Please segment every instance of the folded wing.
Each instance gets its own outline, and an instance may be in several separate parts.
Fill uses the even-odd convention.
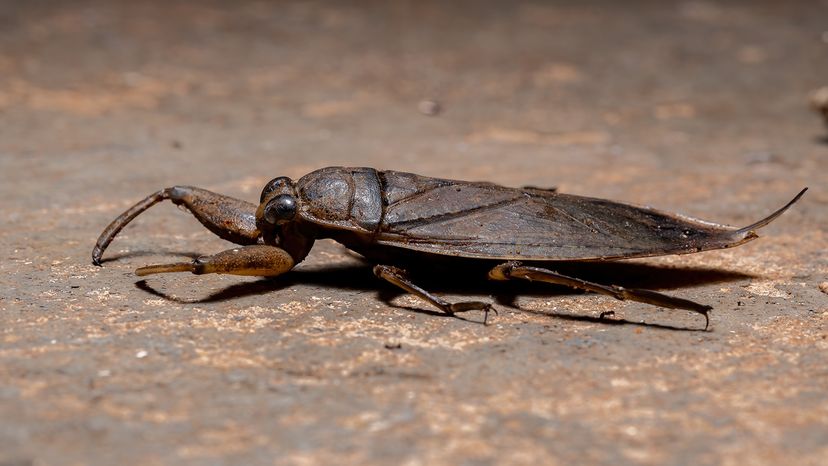
[[[398,172],[383,172],[386,189],[384,220],[376,239],[380,244],[438,254],[479,258],[518,260],[595,260],[689,253],[735,246],[756,238],[754,230],[774,219],[796,201],[804,191],[787,205],[767,218],[749,227],[739,229],[652,209],[599,199],[531,189],[514,189],[487,183],[463,182],[422,177]]]

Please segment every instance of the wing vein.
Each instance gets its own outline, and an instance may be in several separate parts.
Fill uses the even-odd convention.
[[[445,182],[441,182],[436,184],[437,185],[428,188],[421,191],[417,191],[388,204],[389,209],[390,208],[396,207],[400,204],[416,199],[425,195],[429,193],[434,189],[446,186],[449,183]],[[441,179],[437,181],[442,181]]]
[[[487,210],[499,208],[512,203],[523,198],[522,195],[493,203],[470,208],[457,212],[450,212],[438,214],[430,216],[400,221],[388,224],[389,229],[409,229],[424,225],[443,222],[448,220],[452,220]]]
[[[573,221],[585,227],[592,232],[607,235],[594,226],[589,224],[582,220],[574,216],[565,210],[559,207],[555,206],[550,206],[555,210],[560,213],[564,216]]]

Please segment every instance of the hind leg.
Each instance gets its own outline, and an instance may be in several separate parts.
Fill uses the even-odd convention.
[[[687,300],[647,290],[637,289],[629,289],[614,285],[604,285],[560,274],[551,270],[530,266],[525,266],[518,262],[513,261],[496,266],[489,273],[489,278],[495,280],[523,279],[530,281],[539,281],[593,292],[610,296],[620,300],[630,300],[650,304],[664,308],[689,310],[703,315],[705,319],[705,331],[709,325],[709,312],[713,307]],[[606,313],[602,313],[601,317],[605,317]]]
[[[497,312],[491,304],[478,301],[470,301],[450,303],[425,290],[411,281],[407,276],[404,270],[393,266],[383,265],[376,265],[373,270],[375,275],[424,300],[430,303],[444,312],[449,315],[454,315],[457,313],[475,310],[482,310],[484,314],[483,324],[487,324],[488,315],[490,311]]]

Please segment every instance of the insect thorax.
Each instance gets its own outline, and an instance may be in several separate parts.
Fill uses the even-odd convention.
[[[301,215],[315,223],[350,229],[362,230],[367,233],[375,232],[382,220],[383,205],[381,184],[377,170],[370,168],[355,168],[329,167],[312,172],[298,180],[297,187],[301,202]]]

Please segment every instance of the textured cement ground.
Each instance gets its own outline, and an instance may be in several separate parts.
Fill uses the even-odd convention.
[[[266,2],[0,2],[0,458],[0,464],[499,464],[825,464],[828,452],[828,297],[818,286],[828,280],[827,130],[808,105],[810,91],[828,84],[828,1],[806,2],[473,2],[272,3]],[[699,317],[550,287],[513,286],[459,278],[455,270],[422,278],[427,286],[449,298],[493,300],[500,311],[489,326],[437,315],[428,306],[374,279],[368,267],[334,243],[321,241],[298,270],[278,280],[183,275],[136,278],[135,267],[228,248],[185,213],[165,204],[153,208],[116,238],[101,269],[89,264],[95,237],[113,217],[151,191],[175,184],[192,184],[254,201],[265,181],[277,175],[297,176],[327,165],[363,165],[513,185],[556,186],[562,191],[646,204],[733,225],[746,225],[785,203],[804,185],[812,188],[800,204],[764,231],[759,241],[731,250],[578,269],[582,274],[605,282],[653,288],[716,306],[708,333]],[[609,309],[616,316],[600,322],[598,314]]]

